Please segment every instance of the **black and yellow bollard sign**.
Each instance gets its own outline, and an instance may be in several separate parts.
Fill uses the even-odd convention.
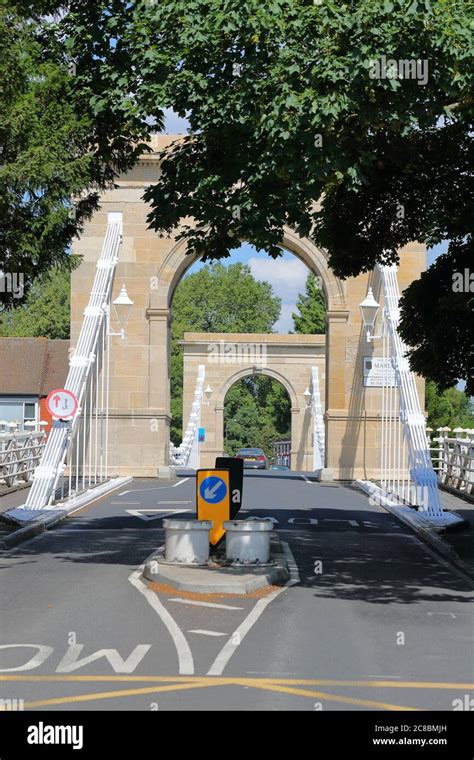
[[[214,546],[218,544],[225,534],[223,523],[230,520],[230,474],[228,470],[220,469],[212,469],[208,470],[198,470],[196,474],[196,503],[198,520],[210,520],[214,524],[210,532],[210,543]]]

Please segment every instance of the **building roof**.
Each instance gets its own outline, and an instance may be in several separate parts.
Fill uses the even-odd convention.
[[[0,395],[23,395],[46,396],[52,390],[64,386],[69,366],[69,340],[51,340],[47,338],[0,338]]]

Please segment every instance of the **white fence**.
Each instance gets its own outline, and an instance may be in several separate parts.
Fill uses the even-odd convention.
[[[432,437],[434,431],[427,427],[427,435],[434,468],[437,473],[440,484],[448,486],[462,493],[474,496],[474,429],[456,428],[452,430],[448,427],[437,428],[438,437]]]
[[[9,488],[19,481],[27,482],[31,480],[34,470],[39,463],[45,446],[46,436],[45,431],[37,432],[8,433],[0,434],[0,483],[4,483]]]

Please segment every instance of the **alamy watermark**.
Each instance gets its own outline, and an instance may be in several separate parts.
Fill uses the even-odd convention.
[[[8,293],[13,295],[14,298],[22,298],[24,294],[24,274],[15,272],[0,272],[0,294]]]
[[[400,80],[405,79],[410,79],[415,80],[421,85],[426,85],[428,81],[429,71],[428,59],[395,59],[389,58],[385,55],[381,55],[379,59],[374,59],[369,61],[369,77],[372,79],[384,80],[382,79],[396,79]]]
[[[258,367],[267,367],[267,344],[255,342],[237,343],[229,342],[222,339],[219,341],[208,343],[207,348],[209,364],[252,364]]]
[[[24,711],[24,699],[20,698],[21,699],[15,698],[0,698],[0,712],[5,711]]]
[[[464,292],[474,292],[474,273],[465,267],[464,272],[454,272],[452,276],[452,288],[453,292],[459,293]]]

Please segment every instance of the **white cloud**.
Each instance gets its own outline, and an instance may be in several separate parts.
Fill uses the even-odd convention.
[[[266,258],[254,257],[249,258],[248,263],[255,279],[268,281],[272,286],[276,295],[282,299],[283,304],[291,304],[294,310],[294,304],[299,293],[304,291],[306,279],[309,271],[304,263],[294,256],[274,260],[267,256]]]

